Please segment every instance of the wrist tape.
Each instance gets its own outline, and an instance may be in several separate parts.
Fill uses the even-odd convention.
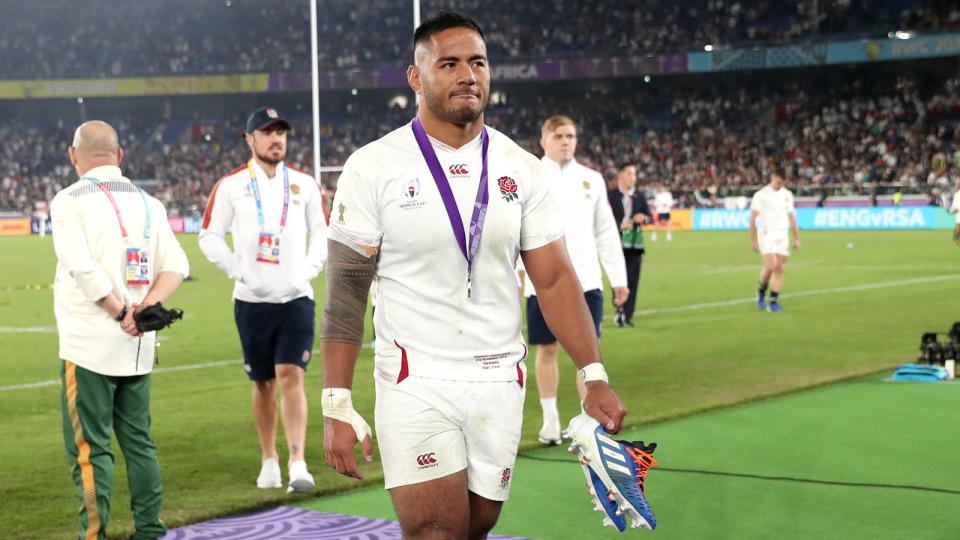
[[[579,370],[580,375],[585,383],[599,380],[604,382],[608,382],[608,377],[603,364],[600,362],[594,362],[585,366]]]
[[[372,436],[372,432],[370,427],[366,421],[357,413],[352,404],[352,393],[350,389],[342,388],[324,388],[322,391],[321,404],[323,416],[344,422],[350,425],[354,430],[358,441],[362,442],[366,436]]]

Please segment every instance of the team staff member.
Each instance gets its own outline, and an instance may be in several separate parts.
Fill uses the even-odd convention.
[[[625,260],[627,277],[628,297],[618,308],[614,321],[616,327],[633,327],[632,318],[634,313],[643,257],[645,250],[642,225],[652,222],[653,218],[648,204],[642,190],[636,189],[637,177],[636,167],[628,163],[619,167],[617,177],[617,188],[610,190],[607,194],[615,222],[619,227],[621,238],[621,245]],[[617,299],[614,295],[613,303],[617,306]]]
[[[458,14],[441,12],[423,22],[414,34],[415,64],[407,69],[408,84],[422,98],[416,119],[357,151],[345,162],[331,216],[326,302],[321,326],[325,449],[330,466],[345,475],[360,478],[353,450],[359,439],[368,460],[373,449],[368,426],[351,405],[350,392],[356,359],[361,345],[367,292],[374,273],[377,277],[376,344],[374,377],[377,394],[376,427],[385,478],[404,537],[482,538],[493,527],[508,496],[521,432],[526,348],[521,333],[521,310],[517,300],[515,262],[519,254],[538,291],[545,318],[578,367],[588,369],[585,409],[611,432],[619,432],[626,409],[600,374],[603,369],[593,324],[562,239],[563,227],[540,162],[502,134],[483,125],[483,112],[489,96],[490,74],[483,35],[474,21]]]
[[[794,210],[794,196],[786,187],[786,170],[781,166],[777,166],[770,176],[770,183],[756,192],[751,199],[750,230],[752,249],[762,254],[764,266],[760,273],[756,301],[758,308],[773,312],[781,312],[785,310],[780,304],[778,298],[782,287],[784,266],[790,253],[788,229],[793,231],[793,250],[800,249],[799,231]],[[770,301],[766,302],[765,295],[769,285],[770,291]],[[760,218],[759,233],[757,223]]]
[[[547,173],[554,183],[553,190],[559,203],[567,252],[578,278],[598,336],[601,332],[604,300],[602,288],[601,262],[613,289],[614,305],[623,305],[628,296],[626,269],[618,232],[605,192],[605,182],[599,173],[580,164],[574,157],[577,143],[577,126],[570,117],[558,115],[549,118],[542,124],[540,144],[545,153],[542,162]],[[529,278],[525,276],[528,341],[531,345],[536,345],[535,376],[543,414],[543,425],[537,437],[543,443],[558,444],[562,442],[557,398],[559,383],[558,359],[559,344],[547,325],[540,309],[535,289]],[[579,375],[577,387],[581,401],[586,391]]]
[[[289,492],[311,491],[315,484],[306,464],[304,447],[308,413],[307,398],[304,389],[304,375],[313,350],[315,320],[312,281],[322,270],[326,257],[326,219],[320,190],[312,176],[288,166],[285,161],[288,133],[292,126],[272,108],[263,108],[251,113],[246,124],[246,141],[253,155],[249,161],[218,181],[211,192],[199,236],[199,245],[205,256],[235,281],[233,294],[235,318],[244,356],[244,367],[253,384],[253,415],[261,447],[261,470],[256,482],[259,488],[280,488],[282,484],[276,441],[278,409],[276,395],[278,385],[281,395],[280,410],[288,447]],[[225,233],[232,231],[233,250],[226,244]]]
[[[89,121],[77,128],[68,156],[81,179],[57,193],[51,204],[54,245],[58,261],[54,289],[54,308],[57,322],[61,363],[61,397],[64,443],[81,502],[78,539],[105,538],[112,492],[114,456],[111,447],[111,432],[115,433],[126,462],[136,539],[162,537],[167,529],[158,517],[162,504],[162,484],[155,443],[150,432],[150,375],[154,362],[156,332],[138,333],[133,318],[144,306],[168,300],[189,271],[188,259],[171,231],[163,204],[133,185],[119,169],[123,156],[115,130],[105,122]]]

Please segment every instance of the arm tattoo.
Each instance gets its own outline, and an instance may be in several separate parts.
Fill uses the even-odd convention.
[[[328,240],[328,260],[326,272],[326,289],[320,335],[321,341],[338,342],[361,346],[363,338],[363,326],[368,294],[376,266],[376,256],[366,257],[337,241]]]

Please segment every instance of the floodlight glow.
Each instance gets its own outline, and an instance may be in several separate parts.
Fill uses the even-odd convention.
[[[712,44],[707,44],[704,46],[704,50],[707,52],[711,52],[714,48]]]

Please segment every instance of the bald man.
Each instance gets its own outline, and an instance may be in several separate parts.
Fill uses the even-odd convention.
[[[124,157],[114,129],[105,122],[91,120],[78,128],[68,154],[80,180],[57,193],[51,204],[54,245],[58,261],[54,289],[54,309],[58,327],[61,368],[61,397],[64,443],[82,505],[79,514],[79,539],[105,538],[113,483],[114,456],[111,447],[111,433],[115,433],[125,457],[136,539],[162,537],[167,530],[159,518],[162,501],[162,487],[155,443],[150,432],[150,375],[154,362],[156,332],[139,333],[133,317],[146,306],[168,300],[189,271],[187,258],[170,229],[163,205],[123,176],[119,167]]]

